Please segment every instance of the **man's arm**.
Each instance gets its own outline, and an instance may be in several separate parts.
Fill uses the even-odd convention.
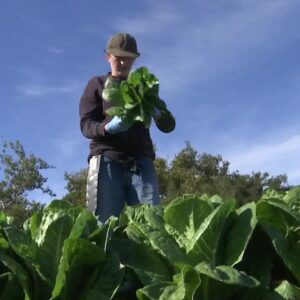
[[[81,97],[80,102],[80,126],[82,134],[87,138],[91,139],[95,139],[101,136],[105,135],[104,127],[106,123],[104,122],[105,116],[103,112],[102,103],[102,99],[101,95],[103,87],[102,87],[100,79],[96,77],[90,79],[85,88]]]
[[[175,119],[169,110],[168,110],[164,101],[160,99],[157,104],[155,108],[155,112],[153,117],[155,122],[157,126],[161,131],[166,133],[170,132],[174,130],[176,125]]]

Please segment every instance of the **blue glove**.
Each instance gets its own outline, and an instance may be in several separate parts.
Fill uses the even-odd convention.
[[[109,134],[113,134],[113,135],[118,133],[126,131],[132,125],[127,123],[126,124],[122,118],[118,116],[114,116],[112,120],[104,126],[105,130],[105,131],[109,133]]]

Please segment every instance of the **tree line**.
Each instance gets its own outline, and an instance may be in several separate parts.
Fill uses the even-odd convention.
[[[223,159],[221,155],[213,155],[206,153],[200,153],[187,141],[185,145],[175,156],[171,161],[160,157],[155,158],[155,166],[160,186],[160,202],[169,202],[184,194],[206,194],[210,196],[216,194],[225,199],[236,199],[240,205],[252,201],[258,200],[266,188],[283,191],[293,188],[287,184],[288,177],[284,174],[273,176],[266,172],[253,172],[249,174],[242,174],[238,171],[229,171],[230,162]],[[54,167],[34,154],[27,154],[20,141],[13,142],[3,142],[0,151],[0,210],[13,217],[17,223],[22,224],[33,212],[42,208],[43,204],[29,199],[28,192],[38,190],[55,198],[55,194],[47,184],[47,178],[40,172]],[[74,172],[65,172],[64,176],[66,183],[67,193],[61,198],[77,205],[85,206],[87,168]]]

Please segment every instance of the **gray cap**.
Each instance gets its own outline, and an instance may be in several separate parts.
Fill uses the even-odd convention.
[[[140,56],[140,54],[137,50],[137,44],[135,38],[131,35],[127,33],[118,33],[112,36],[111,36],[109,40],[107,45],[106,52],[115,56],[136,57]]]

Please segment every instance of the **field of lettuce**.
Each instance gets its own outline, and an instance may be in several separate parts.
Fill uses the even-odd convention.
[[[278,193],[274,191],[266,191],[261,199],[238,208],[234,200],[224,200],[217,196],[209,197],[205,196],[187,195],[176,199],[167,205],[151,206],[126,207],[119,219],[111,218],[104,225],[99,225],[96,218],[87,209],[72,206],[66,202],[55,200],[41,211],[36,213],[19,228],[13,225],[10,218],[0,212],[0,300],[44,300],[48,299],[77,300],[139,299],[144,300],[187,300],[191,299],[202,300],[257,300],[300,299],[300,186],[285,193]]]

